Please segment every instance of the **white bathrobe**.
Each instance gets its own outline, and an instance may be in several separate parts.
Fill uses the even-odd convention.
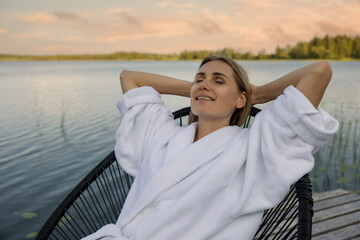
[[[235,126],[224,127],[193,143],[197,122],[185,127],[180,127],[162,101],[159,93],[150,87],[137,88],[126,93],[118,103],[118,107],[123,117],[122,122],[116,133],[115,155],[117,159],[126,172],[136,177],[121,213],[116,223],[107,225],[85,239],[104,239],[162,240],[189,239],[193,240],[208,239],[252,239],[261,221],[264,210],[273,207],[281,201],[289,189],[290,185],[312,169],[314,164],[313,154],[338,128],[338,122],[319,107],[315,109],[305,96],[291,85],[271,104],[256,116],[251,129],[245,129]]]

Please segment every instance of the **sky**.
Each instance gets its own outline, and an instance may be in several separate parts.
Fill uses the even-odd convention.
[[[43,0],[0,0],[0,54],[50,55],[55,54],[103,54],[121,51],[131,51],[155,53],[178,53],[184,50],[215,50],[229,47],[244,52],[250,51],[255,54],[264,49],[268,54],[274,52],[276,46],[294,45],[299,41],[308,41],[314,37],[333,36],[340,34],[351,36],[360,35],[360,0],[213,0],[200,0],[196,1],[176,0],[65,0],[58,1]]]

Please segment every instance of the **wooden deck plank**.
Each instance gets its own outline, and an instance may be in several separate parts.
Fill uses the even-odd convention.
[[[336,190],[328,191],[326,192],[313,194],[313,198],[314,202],[320,202],[320,201],[336,197],[343,195],[345,195],[349,194],[349,192],[345,190],[341,189],[334,189]]]
[[[317,202],[314,203],[314,208],[313,208],[315,212],[321,210],[328,208],[329,208],[344,204],[344,203],[348,203],[356,201],[360,198],[360,196],[355,194],[348,194],[346,195],[342,195],[337,197],[324,200]]]
[[[331,240],[350,239],[360,239],[360,223],[359,223],[341,229],[329,232],[325,234],[314,237],[312,237],[312,240]]]
[[[317,240],[339,240],[360,239],[360,196],[341,189],[337,189],[332,191],[313,195],[314,203],[314,212],[312,233],[312,239]]]
[[[328,232],[336,230],[359,223],[360,223],[360,210],[355,212],[341,216],[329,219],[324,221],[318,222],[313,224],[313,229],[312,234],[313,236],[317,236],[321,234],[328,233]]]
[[[323,221],[327,219],[333,218],[337,216],[348,214],[355,211],[360,209],[360,197],[359,197],[358,201],[347,203],[328,209],[318,211],[314,214],[313,219],[313,224],[317,222]]]
[[[351,240],[360,239],[360,196],[341,189],[337,189],[335,190],[318,194],[313,194],[314,204],[314,212],[312,230],[312,239],[319,240]],[[285,222],[282,220],[273,232],[271,236],[265,239],[273,239],[275,233],[279,232]],[[297,223],[297,219],[289,225],[293,226]],[[294,208],[290,210],[291,214],[295,209]]]

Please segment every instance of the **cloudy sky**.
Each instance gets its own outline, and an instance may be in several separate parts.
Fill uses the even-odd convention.
[[[250,51],[254,53],[264,49],[269,53],[273,52],[277,45],[284,46],[288,44],[292,45],[299,41],[307,41],[315,36],[321,37],[327,34],[331,36],[339,34],[360,35],[360,0],[216,0],[200,0],[196,1],[176,0],[65,0],[58,1],[40,0],[0,0],[0,53],[19,54],[35,54],[40,55],[53,54],[112,53],[118,51],[131,51],[161,53],[178,53],[183,50],[212,50],[229,47],[242,51]]]

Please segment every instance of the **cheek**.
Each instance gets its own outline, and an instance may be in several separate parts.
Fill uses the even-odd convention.
[[[193,108],[194,100],[193,95],[194,97],[194,88],[193,86],[190,90],[190,107]]]
[[[190,90],[190,98],[192,99],[194,95],[195,90],[196,86],[195,88],[193,84]]]
[[[228,105],[235,106],[237,103],[238,96],[237,92],[229,91],[231,92],[226,92],[222,94],[223,98],[222,99],[223,101],[222,102]]]

